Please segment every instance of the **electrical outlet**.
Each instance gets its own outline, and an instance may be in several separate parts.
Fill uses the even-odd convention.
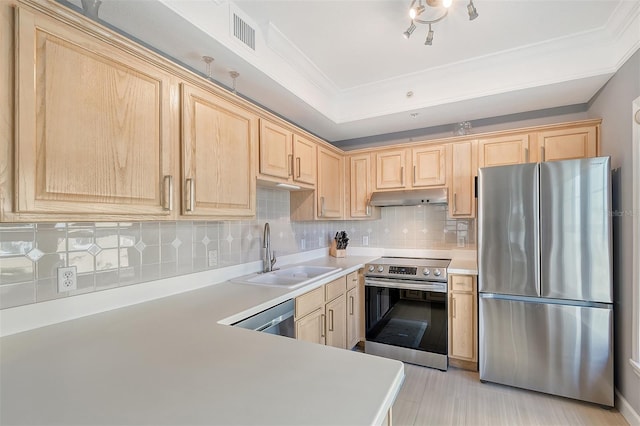
[[[218,254],[217,250],[210,250],[208,253],[208,265],[209,267],[213,267],[217,266],[218,262]]]
[[[305,250],[306,246],[306,244],[305,239],[301,239],[300,242],[300,248],[301,250]]]
[[[464,248],[466,245],[466,239],[464,236],[461,236],[457,237],[457,247],[459,247]]]
[[[323,247],[324,246],[323,237],[319,237],[318,243],[320,247]]]
[[[369,244],[369,237],[367,236],[363,236],[362,239],[362,245],[364,246],[368,246]]]
[[[76,266],[71,266],[69,267],[61,267],[57,269],[57,274],[58,292],[65,292],[77,289],[77,285]]]

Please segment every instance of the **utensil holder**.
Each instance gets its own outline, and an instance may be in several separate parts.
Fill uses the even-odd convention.
[[[337,244],[335,240],[331,242],[330,251],[329,253],[331,257],[342,258],[346,257],[346,249],[337,249]]]

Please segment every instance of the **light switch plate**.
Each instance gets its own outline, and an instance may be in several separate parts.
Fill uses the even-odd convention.
[[[362,237],[362,245],[364,246],[368,246],[369,244],[369,236],[366,236],[366,235]]]

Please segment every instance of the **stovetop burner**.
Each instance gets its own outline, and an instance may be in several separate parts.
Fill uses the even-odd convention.
[[[450,263],[450,259],[412,258],[390,257],[382,257],[365,265],[365,276],[369,277],[386,278],[413,279],[411,280],[447,282],[447,273],[446,269]]]

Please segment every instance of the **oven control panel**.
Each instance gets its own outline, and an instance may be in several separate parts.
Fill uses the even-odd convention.
[[[415,267],[399,266],[389,266],[389,274],[410,275],[414,276],[417,275],[417,268]]]
[[[365,276],[373,277],[386,278],[410,279],[422,281],[426,281],[447,282],[447,277],[446,269],[450,260],[435,259],[437,260],[417,259],[382,258],[365,265]]]

